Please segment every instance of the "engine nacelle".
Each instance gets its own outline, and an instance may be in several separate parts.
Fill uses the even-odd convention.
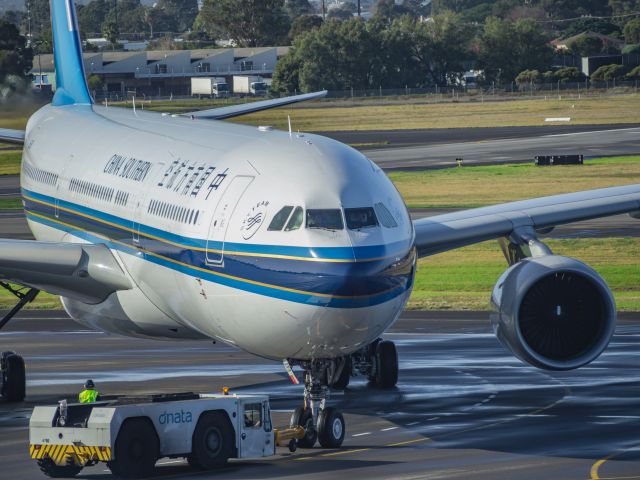
[[[492,318],[494,331],[501,343],[522,360],[537,367],[550,370],[567,370],[580,367],[596,359],[607,346],[615,330],[616,318],[616,307],[611,291],[600,275],[586,264],[568,257],[549,255],[526,259],[510,267],[500,278],[494,289],[491,301],[494,311]]]

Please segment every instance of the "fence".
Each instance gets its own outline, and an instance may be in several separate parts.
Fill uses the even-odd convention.
[[[546,98],[553,96],[579,98],[583,96],[613,95],[618,94],[639,93],[640,81],[613,81],[609,82],[593,82],[589,81],[572,83],[559,82],[540,84],[495,84],[479,86],[475,85],[458,85],[441,87],[388,89],[382,88],[368,89],[333,90],[328,92],[327,99],[358,100],[368,99],[426,101],[439,102],[486,101],[531,98]],[[112,101],[121,101],[134,96],[141,99],[166,100],[191,98],[190,85],[163,85],[159,86],[150,86],[128,87],[124,92],[120,90],[107,92],[99,91],[92,92],[97,101],[102,101],[106,98]],[[233,102],[237,103],[238,99],[251,100],[241,96],[232,96],[228,99],[220,100],[221,103]],[[270,95],[275,97],[299,94],[303,92],[295,91],[280,95]]]

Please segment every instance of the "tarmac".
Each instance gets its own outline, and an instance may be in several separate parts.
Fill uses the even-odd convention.
[[[386,392],[370,386],[362,379],[353,380],[345,392],[333,392],[330,403],[345,413],[348,433],[340,450],[300,449],[293,454],[281,447],[274,457],[249,461],[234,461],[216,474],[195,472],[181,459],[159,460],[156,478],[279,478],[330,479],[340,478],[535,479],[637,479],[640,471],[640,360],[640,314],[622,315],[612,344],[598,360],[586,367],[570,372],[545,372],[523,364],[498,343],[490,330],[487,312],[409,312],[385,335],[398,346],[400,362],[399,386]],[[84,329],[58,312],[26,312],[0,333],[2,348],[22,352],[28,367],[27,402],[19,405],[0,403],[0,448],[3,470],[16,480],[42,478],[35,462],[28,458],[28,417],[34,404],[54,404],[62,398],[75,398],[86,378],[92,378],[104,394],[193,391],[200,392],[220,391],[224,385],[239,393],[262,393],[271,395],[275,426],[287,425],[290,412],[301,402],[302,388],[291,383],[280,363],[257,358],[231,347],[209,342],[162,342],[116,337]],[[83,470],[78,478],[111,478],[103,463]]]

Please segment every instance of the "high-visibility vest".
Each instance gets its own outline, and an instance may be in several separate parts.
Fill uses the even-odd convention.
[[[82,403],[94,403],[99,395],[99,391],[91,389],[86,389],[88,390],[83,390],[79,395],[79,402]]]

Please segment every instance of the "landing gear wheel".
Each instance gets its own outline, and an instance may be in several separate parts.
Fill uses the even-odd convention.
[[[69,478],[74,477],[81,471],[83,467],[73,465],[59,466],[54,463],[49,457],[44,459],[39,459],[37,463],[41,471],[47,476],[53,478]]]
[[[335,381],[329,385],[330,388],[336,390],[344,390],[349,384],[351,371],[352,369],[351,359],[352,358],[348,357],[345,359],[345,363],[339,377]]]
[[[25,365],[22,357],[12,352],[4,352],[2,355],[2,373],[3,377],[2,386],[2,396],[9,402],[20,402],[24,400],[25,396]]]
[[[159,441],[155,430],[149,419],[133,418],[124,422],[117,436],[114,447],[114,460],[108,462],[108,466],[114,475],[124,478],[137,478],[148,477],[153,473],[156,462],[159,456]]]
[[[313,448],[317,440],[318,435],[316,430],[313,425],[313,416],[312,418],[311,408],[297,407],[293,413],[291,418],[290,425],[291,427],[300,426],[304,427],[306,432],[306,436],[297,441],[297,446],[303,448]]]
[[[375,382],[378,387],[385,389],[393,388],[396,384],[398,379],[398,360],[396,348],[394,343],[390,341],[380,341],[376,347],[376,360],[377,366],[375,378]]]
[[[206,412],[201,415],[192,437],[192,452],[188,459],[190,465],[203,470],[210,470],[224,466],[233,453],[233,443],[229,440],[235,438],[235,433],[226,415],[221,412]]]
[[[324,448],[339,448],[343,442],[345,434],[345,424],[343,416],[338,410],[332,407],[327,407],[320,411],[318,422],[318,437],[320,445]]]

